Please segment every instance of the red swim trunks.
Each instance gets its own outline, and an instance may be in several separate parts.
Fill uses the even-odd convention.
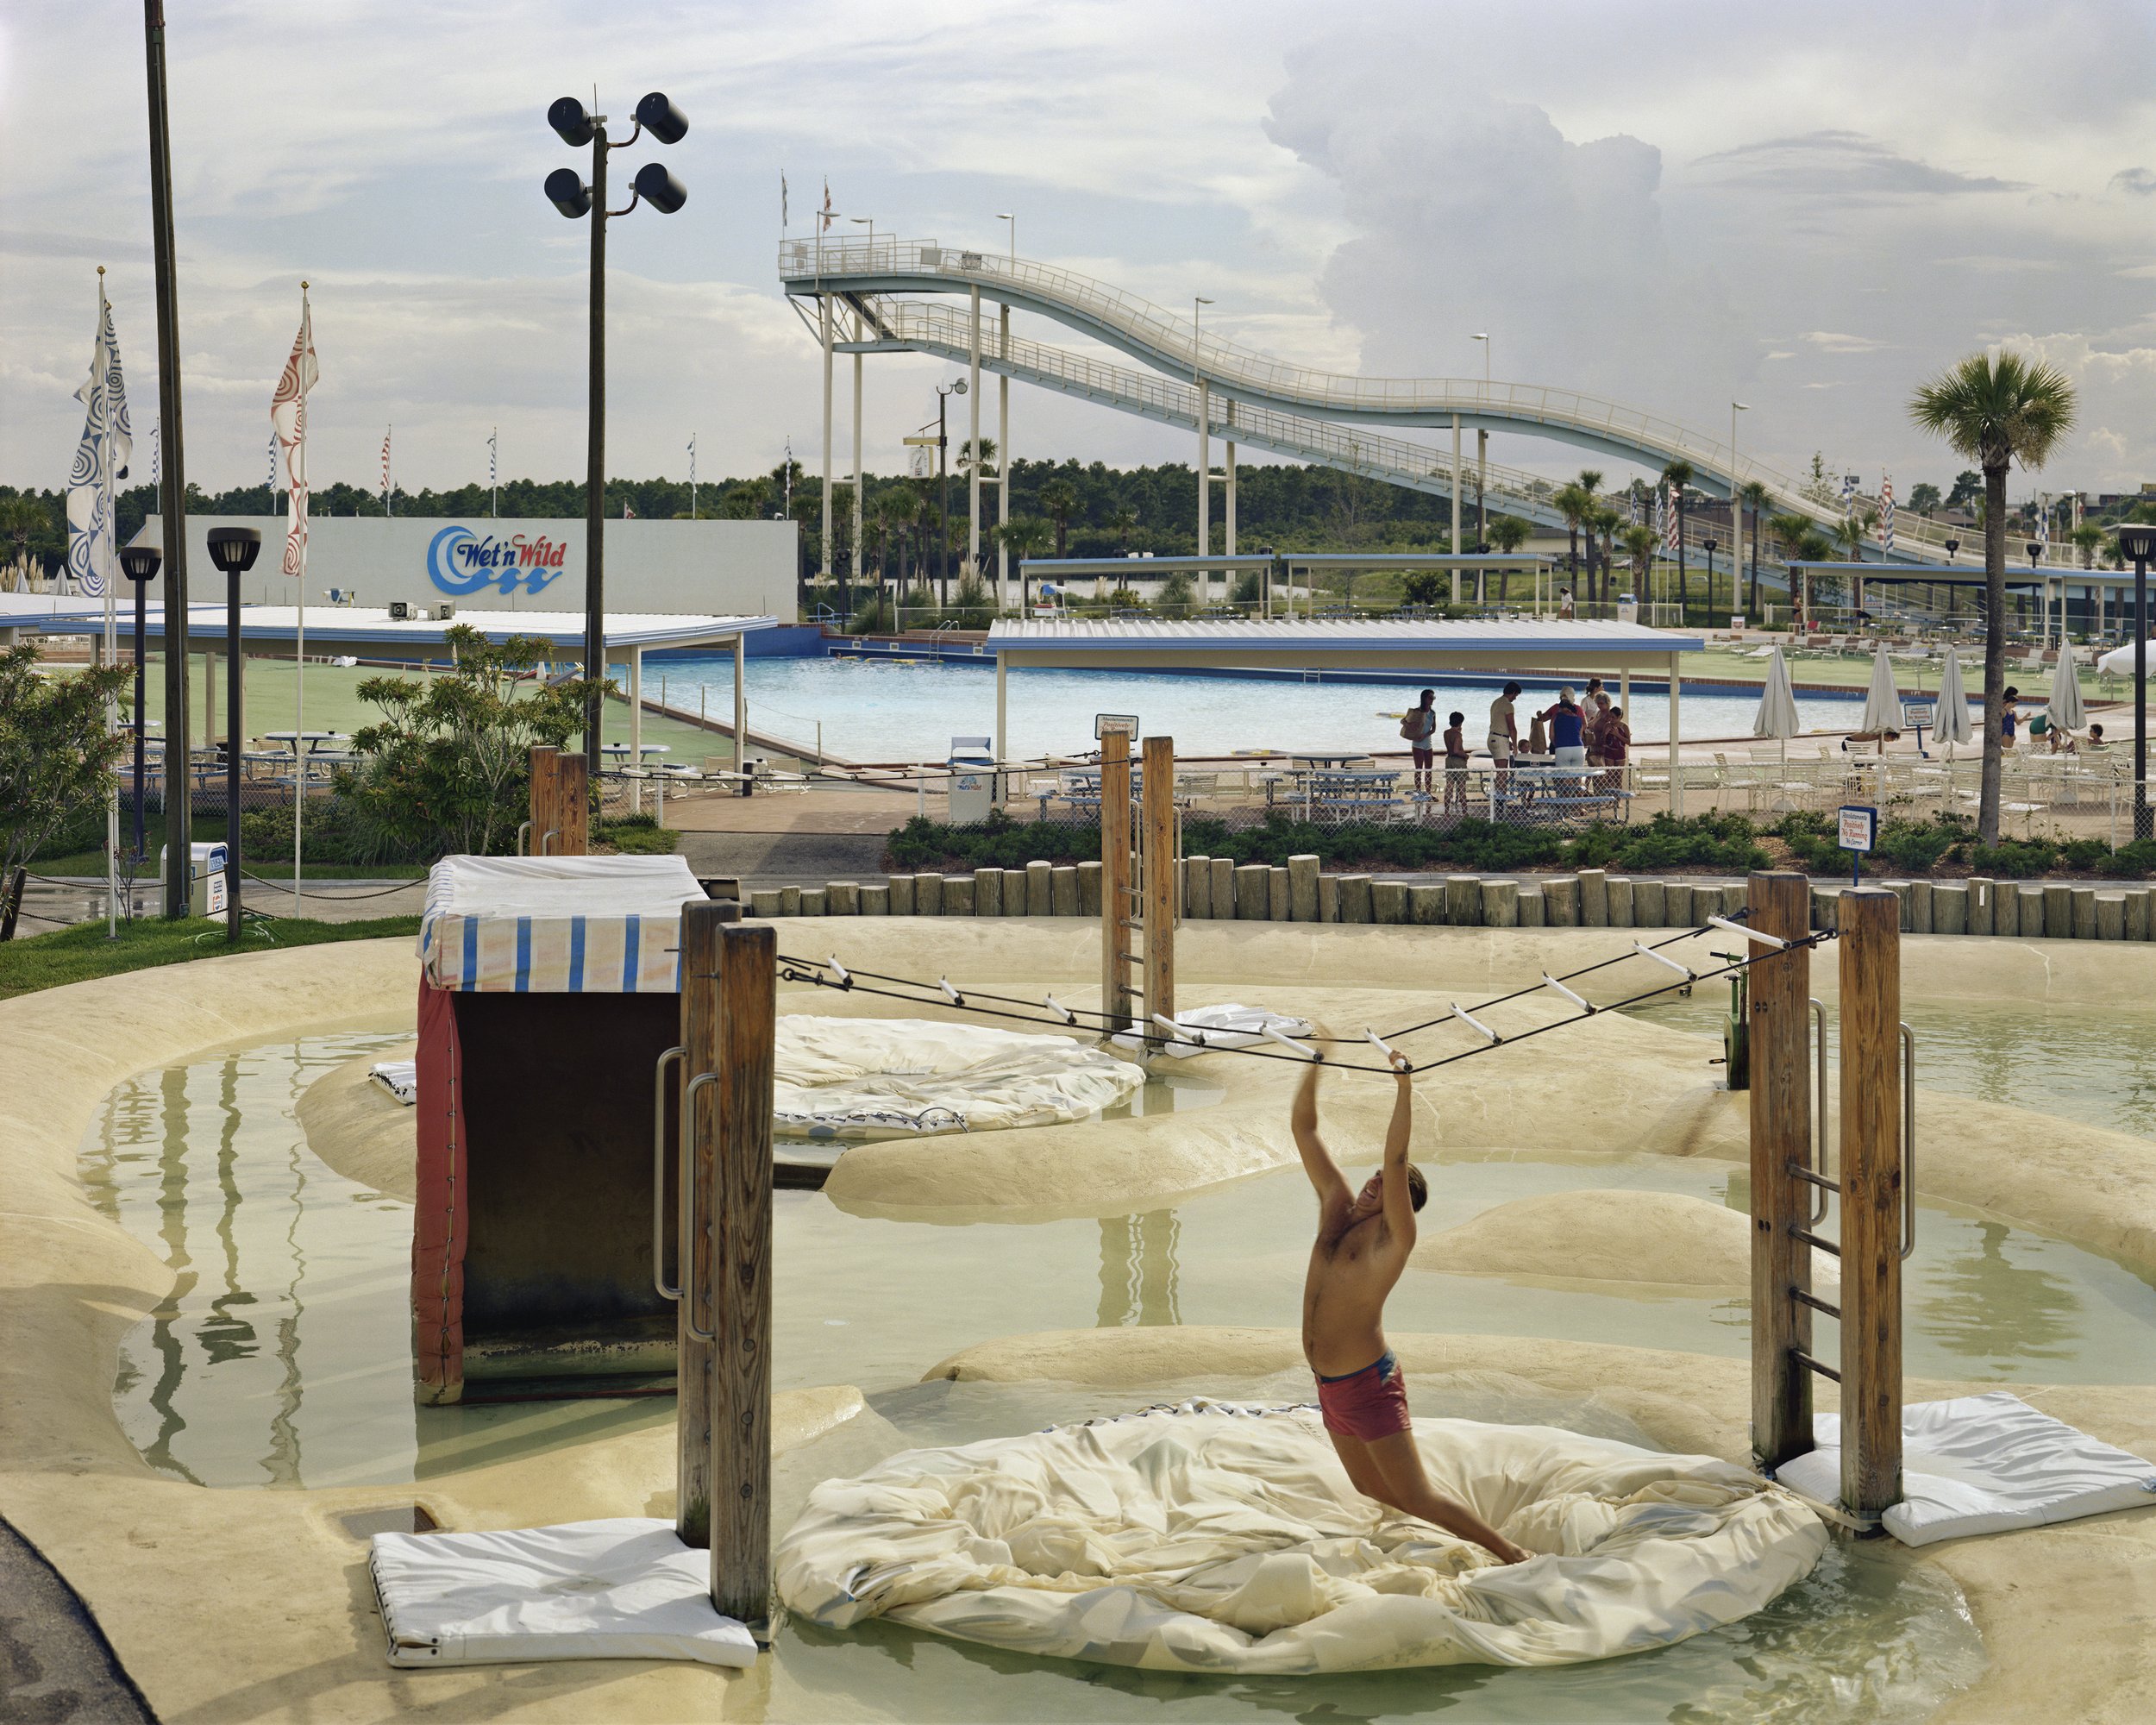
[[[1319,1402],[1326,1429],[1367,1442],[1410,1430],[1412,1424],[1405,1395],[1404,1375],[1389,1349],[1377,1361],[1355,1372],[1335,1377],[1317,1377]]]

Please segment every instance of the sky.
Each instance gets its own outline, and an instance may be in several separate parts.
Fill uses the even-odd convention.
[[[1497,379],[1582,391],[1715,435],[1743,400],[1742,448],[1788,473],[1821,453],[1829,471],[1946,483],[1964,463],[1907,422],[1911,388],[1965,353],[2007,345],[2058,364],[2079,387],[2080,423],[2028,490],[2130,491],[2156,472],[2156,7],[2106,0],[1719,5],[1673,0],[1376,0],[1338,11],[1281,3],[743,4],[190,0],[168,10],[187,475],[211,491],[266,477],[269,398],[310,286],[322,381],[312,400],[315,476],[375,486],[386,428],[404,488],[484,481],[492,430],[505,478],[582,474],[588,228],[557,216],[539,190],[552,168],[587,164],[545,127],[548,101],[569,92],[617,116],[662,88],[690,119],[681,143],[618,152],[612,173],[663,158],[689,191],[685,209],[610,223],[610,472],[686,478],[693,436],[701,479],[820,461],[821,363],[775,276],[783,172],[797,236],[820,201],[906,236],[1002,250],[1013,213],[1018,249],[1175,309],[1206,295],[1207,328],[1300,363],[1375,375],[1480,376],[1485,331]],[[145,476],[157,388],[141,8],[110,0],[9,0],[0,30],[0,484],[60,486],[78,437],[100,263],[107,267]],[[1192,458],[1191,435],[1014,384],[1013,453],[1122,464]],[[874,355],[866,367],[865,466],[892,473],[954,368],[927,356]],[[1566,447],[1502,435],[1491,459],[1553,474],[1580,465]],[[841,367],[837,462],[849,459],[848,380]],[[1083,345],[1052,325],[1021,321],[1034,338]]]

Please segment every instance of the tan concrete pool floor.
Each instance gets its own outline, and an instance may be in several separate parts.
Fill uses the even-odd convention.
[[[119,1339],[165,1295],[171,1275],[148,1249],[90,1208],[77,1174],[77,1146],[99,1100],[128,1075],[222,1045],[409,1013],[417,977],[410,944],[400,940],[206,961],[0,1002],[0,1510],[72,1584],[166,1725],[264,1718],[642,1719],[828,1717],[767,1660],[745,1674],[626,1662],[401,1674],[386,1666],[364,1572],[364,1546],[336,1519],[354,1510],[421,1502],[446,1527],[505,1527],[604,1515],[669,1513],[672,1440],[663,1426],[402,1487],[210,1491],[160,1475],[139,1457],[114,1419],[112,1375]],[[2156,1515],[2132,1513],[1930,1548],[1918,1555],[1960,1583],[1987,1644],[1990,1669],[1936,1716],[1952,1722],[2030,1718],[2133,1721],[2156,1716]],[[1988,1103],[1940,1104],[1952,1119],[1927,1147],[1919,1188],[2109,1254],[2146,1275],[2156,1263],[2156,1144],[2082,1126],[2032,1142],[2028,1114]],[[1306,988],[1409,992],[1425,976],[1465,992],[1579,962],[1593,933],[1509,936],[1479,930],[1188,931],[1181,968],[1193,984],[1264,982],[1269,1002]],[[1741,1458],[1747,1393],[1741,1361],[1521,1337],[1399,1336],[1411,1373],[1500,1372],[1557,1391],[1599,1390],[1663,1444]],[[922,1374],[1143,1385],[1206,1372],[1259,1377],[1296,1364],[1292,1333],[1175,1327],[998,1337],[985,1314],[980,1342]],[[2140,1003],[2156,978],[2156,957],[2055,944],[1913,938],[1904,971],[1926,995]],[[1093,968],[1079,929],[1012,921],[976,928],[895,921],[849,932],[892,971],[1065,981]],[[2156,1454],[2156,1396],[2140,1386],[2016,1386],[2040,1407],[2126,1448]],[[1664,1153],[1728,1157],[1741,1146],[1741,1121],[1710,1096],[1654,1113]],[[1564,1095],[1595,1090],[1558,1068],[1503,1079],[1493,1061],[1474,1110],[1532,1108],[1545,1136]],[[781,1448],[827,1431],[860,1407],[854,1391],[837,1386],[783,1396],[775,1423]],[[936,1697],[899,1690],[891,1716],[935,1717]],[[1959,1392],[1960,1384],[1912,1382],[1911,1400]]]

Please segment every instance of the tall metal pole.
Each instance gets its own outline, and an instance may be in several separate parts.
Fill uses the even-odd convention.
[[[185,505],[185,490],[166,85],[166,47],[162,0],[145,0],[154,254],[159,350],[161,508],[165,583],[165,710],[167,763],[166,795],[167,863],[164,883],[164,915],[175,919],[187,915],[191,830],[187,768],[189,711],[187,618],[188,601]]]
[[[820,520],[820,580],[828,583],[834,579],[834,558],[832,546],[833,510],[833,333],[830,297],[827,294],[818,295],[819,340],[822,350],[823,461]]]
[[[939,494],[938,570],[942,590],[942,602],[946,607],[950,604],[949,511],[947,450],[947,393],[939,388],[937,455]]]
[[[976,575],[981,567],[981,482],[982,455],[981,444],[981,403],[980,386],[981,350],[981,303],[980,288],[976,282],[970,290],[969,380],[968,383],[970,455],[968,471],[968,575]]]
[[[145,692],[147,579],[135,580],[134,789],[133,842],[134,868],[139,875],[145,850],[145,794],[146,750],[145,731]]]
[[[595,116],[592,145],[587,420],[586,633],[583,672],[592,685],[585,701],[585,751],[590,783],[598,785],[602,768],[603,694],[599,686],[605,674],[605,650],[604,536],[606,184],[608,146],[604,117]]]
[[[2147,560],[2144,555],[2134,558],[2135,574],[2134,647],[2135,733],[2134,762],[2134,835],[2137,842],[2156,837],[2156,826],[2152,824],[2153,813],[2147,797]]]
[[[241,931],[241,806],[243,677],[240,586],[241,572],[235,569],[228,574],[226,639],[227,643],[226,879],[227,944],[238,943]],[[137,746],[141,750],[141,731],[138,716]],[[141,844],[138,797],[138,850]]]

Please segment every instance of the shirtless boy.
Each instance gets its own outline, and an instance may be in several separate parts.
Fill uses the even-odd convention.
[[[1507,1564],[1532,1556],[1430,1486],[1413,1438],[1401,1371],[1383,1339],[1383,1303],[1407,1263],[1416,1236],[1415,1217],[1427,1196],[1423,1176],[1407,1160],[1412,1107],[1412,1076],[1402,1068],[1380,1171],[1353,1192],[1316,1132],[1318,1069],[1314,1062],[1307,1072],[1290,1115],[1293,1136],[1319,1201],[1319,1220],[1305,1289],[1302,1345],[1317,1381],[1322,1417],[1352,1485],[1367,1496],[1486,1548]]]

